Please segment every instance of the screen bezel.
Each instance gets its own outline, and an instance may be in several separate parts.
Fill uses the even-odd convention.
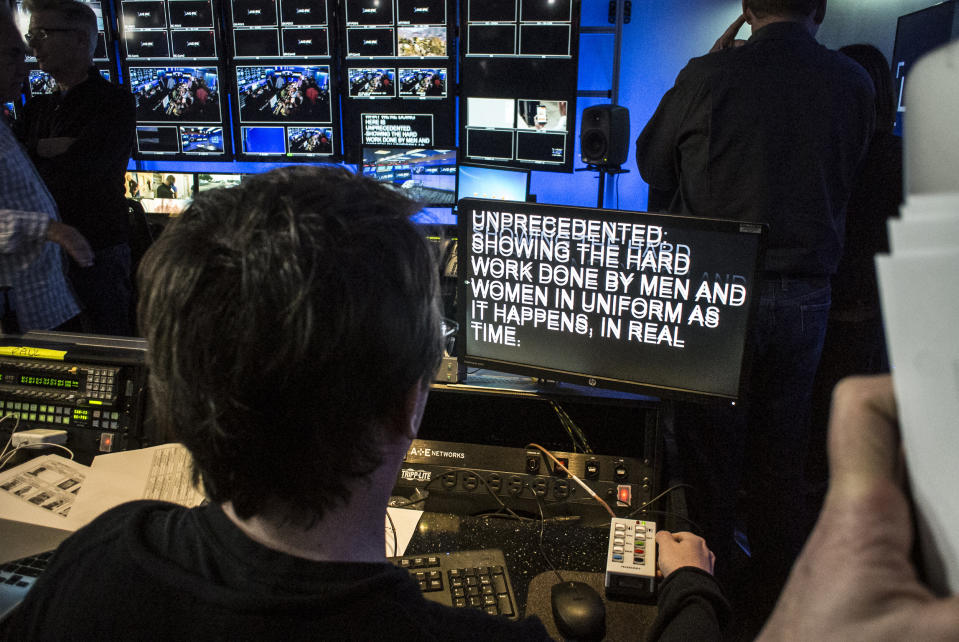
[[[749,340],[749,330],[757,313],[759,298],[759,283],[768,235],[768,227],[764,224],[653,213],[528,203],[525,208],[536,213],[569,214],[580,215],[593,212],[603,216],[628,214],[686,221],[698,230],[746,233],[757,236],[756,260],[750,279],[752,286],[749,295],[741,361],[739,365],[739,379],[736,394],[732,395],[716,392],[656,384],[652,382],[631,381],[571,370],[564,370],[468,353],[467,280],[464,273],[458,274],[456,319],[459,325],[456,343],[456,351],[460,364],[468,368],[486,369],[575,384],[593,388],[603,388],[707,404],[726,404],[740,402],[744,397],[754,347]],[[467,265],[469,260],[469,242],[471,227],[467,214],[475,206],[501,206],[504,201],[467,198],[457,202],[457,236],[462,242],[458,243],[458,262],[461,267]]]

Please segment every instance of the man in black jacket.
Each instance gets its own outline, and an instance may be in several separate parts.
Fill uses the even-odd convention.
[[[817,43],[814,37],[826,13],[826,0],[743,0],[743,14],[708,55],[692,59],[679,75],[637,141],[637,161],[644,180],[659,191],[674,193],[671,210],[684,214],[768,224],[769,233],[757,312],[748,340],[752,353],[744,403],[731,412],[711,412],[706,416],[691,407],[677,413],[677,441],[686,479],[703,492],[698,513],[721,565],[732,559],[734,517],[740,490],[744,490],[745,523],[752,555],[752,589],[767,597],[758,616],[768,613],[811,524],[802,518],[803,458],[806,448],[811,390],[823,343],[830,302],[830,279],[841,258],[846,203],[875,124],[872,84],[867,74],[848,58]],[[752,37],[740,46],[732,39],[744,21],[752,26]]]
[[[14,128],[56,202],[64,222],[75,227],[87,238],[95,253],[94,265],[87,267],[71,266],[69,278],[85,313],[85,330],[101,334],[128,335],[131,331],[129,322],[131,293],[128,207],[125,198],[124,175],[133,145],[135,124],[133,97],[128,91],[105,80],[94,66],[92,60],[97,41],[98,27],[95,12],[86,4],[72,0],[38,0],[24,3],[31,14],[27,41],[34,51],[41,69],[52,75],[59,86],[55,94],[35,96],[27,102]]]

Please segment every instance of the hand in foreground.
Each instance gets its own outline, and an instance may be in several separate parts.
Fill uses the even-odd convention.
[[[745,23],[746,19],[744,13],[736,19],[717,40],[709,51],[710,54],[721,50],[739,46],[745,44],[746,40],[736,39],[735,37]]]
[[[658,566],[665,578],[674,571],[682,567],[692,566],[706,571],[712,575],[715,561],[715,556],[708,548],[704,539],[689,532],[680,532],[674,533],[660,529],[656,534],[656,543],[658,551]]]
[[[85,237],[75,228],[58,221],[50,220],[46,235],[47,240],[51,241],[61,246],[80,267],[89,267],[93,265],[94,259],[94,253]]]
[[[774,611],[761,634],[759,640],[836,640],[859,639],[882,640],[901,639],[934,640],[956,639],[959,634],[959,597],[939,599],[919,583],[909,555],[913,538],[908,501],[896,481],[900,458],[895,404],[890,376],[852,378],[843,381],[835,388],[829,428],[830,484],[822,513],[793,570]]]

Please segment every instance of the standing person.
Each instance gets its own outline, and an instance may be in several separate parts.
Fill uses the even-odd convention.
[[[876,121],[875,130],[848,204],[843,255],[832,281],[832,303],[822,356],[816,380],[813,407],[813,430],[825,434],[832,389],[844,376],[887,372],[889,368],[874,259],[877,254],[889,251],[887,220],[897,216],[903,197],[903,140],[893,133],[896,98],[890,65],[881,51],[868,43],[843,46],[839,51],[856,61],[867,71],[876,89],[875,113]],[[809,479],[820,494],[825,485],[826,467],[823,452],[825,441],[822,437],[811,440]]]
[[[719,562],[718,574],[726,580],[733,549],[733,526],[738,492],[745,491],[745,521],[750,549],[750,582],[756,622],[768,613],[807,534],[802,508],[810,395],[824,337],[830,302],[830,279],[841,257],[845,209],[856,173],[874,128],[873,88],[868,76],[854,61],[817,43],[814,37],[826,13],[826,0],[743,0],[743,13],[706,56],[692,59],[679,75],[637,141],[637,162],[644,180],[659,191],[675,191],[671,209],[688,215],[734,219],[768,224],[769,237],[761,281],[753,287],[760,301],[748,340],[753,352],[743,405],[723,411],[702,411],[686,406],[677,412],[676,435],[683,475],[702,492],[699,516]],[[752,37],[740,46],[732,40],[744,22],[752,27]]]
[[[7,125],[0,119],[0,291],[0,313],[4,317],[2,330],[7,333],[32,330],[73,329],[69,322],[80,312],[64,273],[60,245],[81,266],[90,265],[94,254],[85,239],[73,228],[60,222],[57,216],[56,205]],[[0,1],[0,103],[19,99],[21,86],[28,72],[24,63],[26,49],[6,4]]]
[[[131,332],[129,318],[131,294],[128,207],[125,197],[124,176],[134,140],[134,102],[130,92],[103,79],[92,63],[98,32],[96,15],[88,5],[74,0],[35,0],[24,4],[31,13],[27,41],[34,51],[41,69],[54,77],[59,88],[54,94],[33,97],[25,106],[15,128],[58,206],[64,221],[76,227],[89,241],[95,253],[94,265],[87,268],[72,265],[68,276],[85,311],[85,330],[102,334],[126,335]]]

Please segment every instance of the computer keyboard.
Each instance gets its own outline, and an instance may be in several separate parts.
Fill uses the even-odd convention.
[[[492,615],[500,615],[516,620],[518,616],[515,594],[506,569],[504,553],[498,549],[478,550],[404,556],[389,558],[394,565],[406,569],[418,583],[425,598],[452,607],[482,610]]]
[[[46,567],[48,561],[53,554],[53,550],[38,555],[20,559],[9,562],[0,567],[0,622],[7,617],[24,598],[39,576]]]

